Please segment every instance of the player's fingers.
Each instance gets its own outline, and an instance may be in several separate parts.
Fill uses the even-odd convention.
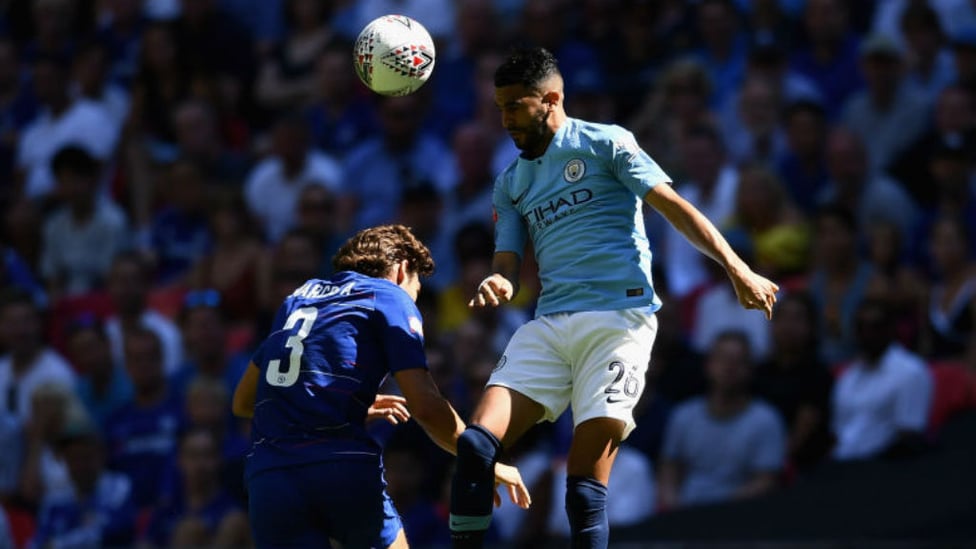
[[[531,504],[531,499],[527,487],[521,482],[517,484],[508,486],[509,495],[512,502],[524,509],[527,509]]]
[[[376,398],[376,402],[381,403],[387,404],[398,403],[406,404],[407,402],[406,398],[402,396],[398,395],[386,394],[378,394]]]
[[[500,507],[502,502],[502,500],[496,485],[496,489],[493,492],[493,498],[494,506],[496,507]]]
[[[405,422],[409,420],[411,416],[409,410],[403,405],[399,403],[395,403],[390,409],[392,416],[396,418],[400,421]]]

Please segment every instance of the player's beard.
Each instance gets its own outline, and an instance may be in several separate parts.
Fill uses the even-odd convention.
[[[516,130],[521,134],[522,138],[521,143],[517,140],[513,139],[516,147],[532,156],[537,156],[542,154],[546,145],[548,129],[547,123],[550,112],[548,109],[530,126]]]

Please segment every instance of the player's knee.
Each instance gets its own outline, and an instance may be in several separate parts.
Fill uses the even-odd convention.
[[[462,467],[482,471],[492,468],[497,460],[501,450],[501,443],[491,432],[479,425],[469,425],[459,438],[457,442],[457,461],[459,472]]]
[[[608,490],[602,483],[592,478],[577,476],[569,476],[567,480],[566,509],[573,531],[596,527],[605,521],[605,514]]]

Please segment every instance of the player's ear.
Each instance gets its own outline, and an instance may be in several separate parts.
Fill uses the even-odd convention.
[[[408,274],[409,260],[401,260],[395,264],[395,283],[398,285],[402,284],[405,279],[407,278]]]
[[[550,107],[558,107],[560,103],[562,98],[562,94],[557,90],[550,90],[544,94],[542,98],[542,102],[546,105]]]

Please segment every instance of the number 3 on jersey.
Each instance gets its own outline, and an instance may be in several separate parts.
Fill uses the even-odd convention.
[[[294,384],[298,379],[301,367],[301,358],[304,351],[303,341],[308,335],[317,317],[318,310],[313,307],[304,307],[291,312],[283,328],[285,330],[290,330],[299,325],[297,333],[291,336],[286,340],[285,345],[290,350],[288,370],[281,373],[281,359],[276,359],[269,361],[266,373],[266,382],[273,386],[288,387]]]

